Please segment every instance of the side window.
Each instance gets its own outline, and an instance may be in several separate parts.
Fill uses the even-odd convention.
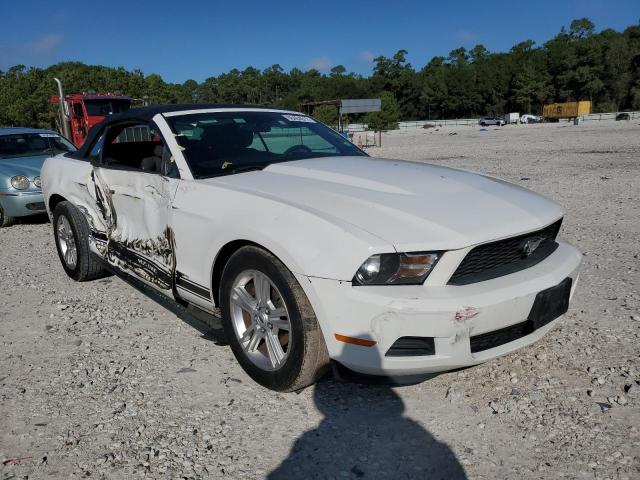
[[[82,105],[79,103],[74,103],[73,105],[73,109],[74,115],[79,117],[83,117],[83,112]]]
[[[113,168],[138,171],[148,173],[163,174],[170,175],[171,163],[170,155],[155,124],[135,124],[119,125],[108,128],[105,135],[104,150],[102,156],[102,165],[107,168]]]

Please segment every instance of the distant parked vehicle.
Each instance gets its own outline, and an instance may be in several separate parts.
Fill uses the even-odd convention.
[[[495,117],[484,117],[486,118],[481,118],[479,121],[479,125],[484,127],[487,126],[495,125],[500,126],[504,126],[506,122],[503,118]]]
[[[75,147],[66,139],[53,131],[36,129],[20,128],[0,128],[0,227],[10,226],[17,217],[32,215],[46,212],[41,187],[40,170],[45,159],[60,153],[76,151]]]
[[[618,121],[627,121],[631,120],[631,116],[630,113],[626,112],[622,112],[617,114],[615,120]]]
[[[538,116],[529,114],[525,114],[521,116],[520,121],[523,124],[540,123],[542,120],[542,118]]]
[[[592,101],[581,101],[549,104],[543,106],[543,117],[545,121],[557,121],[565,118],[570,119],[586,115],[591,114],[592,110]]]
[[[112,93],[78,93],[65,95],[62,88],[62,84],[59,79],[55,79],[59,93],[51,97],[51,103],[59,106],[57,118],[59,131],[71,140],[75,146],[81,147],[85,140],[89,130],[95,125],[99,123],[106,117],[112,114],[119,113],[129,110],[133,99],[124,95]]]
[[[505,123],[512,124],[517,124],[520,118],[520,114],[516,112],[512,112],[504,115],[504,119]]]

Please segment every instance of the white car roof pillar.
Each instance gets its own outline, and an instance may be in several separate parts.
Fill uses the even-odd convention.
[[[181,179],[190,180],[194,178],[183,154],[184,148],[179,145],[172,130],[171,129],[162,114],[158,113],[153,118],[153,120],[158,127],[172,155],[172,158],[176,165],[180,174]]]

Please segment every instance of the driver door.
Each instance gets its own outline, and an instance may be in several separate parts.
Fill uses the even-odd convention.
[[[95,191],[95,200],[105,230],[102,257],[113,267],[142,281],[169,296],[173,296],[173,282],[175,270],[175,245],[173,232],[170,225],[171,207],[180,176],[171,169],[170,153],[153,123],[145,125],[110,126],[105,133],[102,151],[93,168],[92,181]]]

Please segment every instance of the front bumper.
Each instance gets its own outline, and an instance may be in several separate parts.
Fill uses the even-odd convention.
[[[6,216],[15,217],[19,217],[43,213],[45,212],[44,196],[41,190],[25,191],[0,191],[0,204],[4,211]]]
[[[555,326],[557,319],[527,335],[505,344],[475,353],[471,352],[470,337],[502,329],[526,321],[538,292],[557,285],[569,276],[572,280],[571,297],[575,291],[582,254],[576,249],[565,242],[558,242],[559,246],[554,253],[533,267],[505,276],[482,282],[461,286],[442,285],[386,286],[353,287],[351,283],[303,276],[297,276],[314,308],[322,329],[331,358],[357,372],[375,375],[407,375],[438,372],[474,365],[508,353],[535,342]],[[435,354],[420,356],[385,356],[396,340],[406,336],[434,338]],[[376,341],[372,348],[336,341],[335,334]],[[474,312],[473,316],[464,314]]]

